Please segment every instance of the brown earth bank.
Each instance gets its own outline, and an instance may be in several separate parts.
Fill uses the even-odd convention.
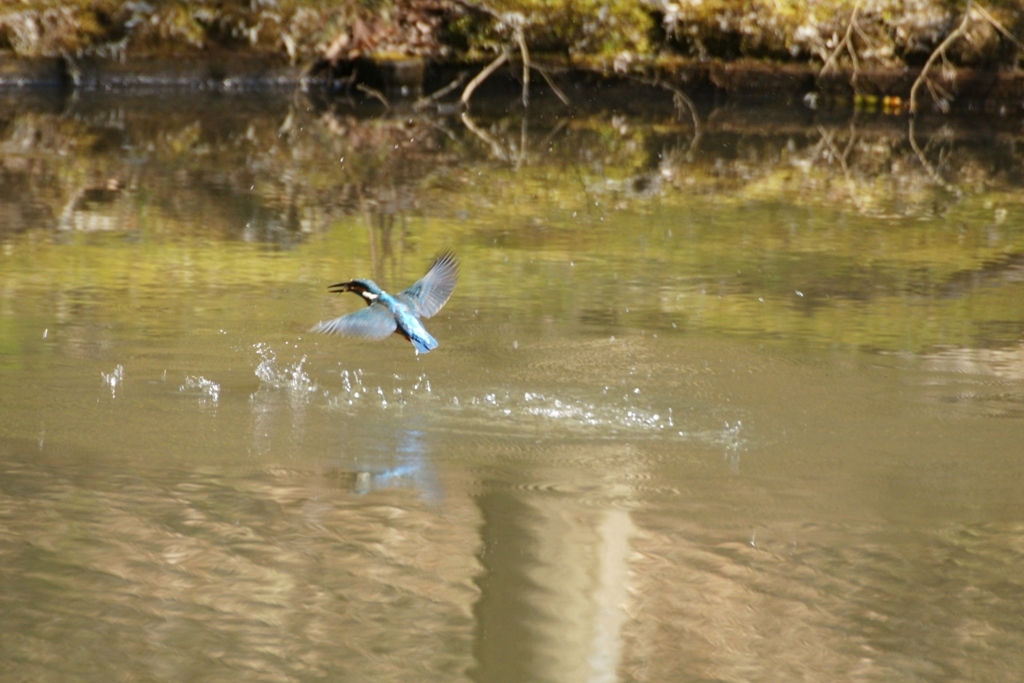
[[[1024,6],[1017,0],[991,0],[986,4],[940,0],[782,0],[768,3],[739,0],[493,0],[488,3],[465,0],[257,0],[157,0],[153,2],[28,0],[0,6],[0,88],[54,87],[98,90],[178,87],[222,91],[298,86],[359,98],[420,101],[422,107],[453,101],[465,106],[477,92],[518,94],[524,106],[531,97],[554,97],[571,106],[600,97],[604,89],[659,89],[685,107],[688,100],[799,104],[812,108],[987,111],[1010,115],[1024,107],[1024,75],[1016,69],[1024,31]]]

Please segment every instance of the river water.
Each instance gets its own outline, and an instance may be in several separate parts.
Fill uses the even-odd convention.
[[[701,110],[697,123],[665,106],[630,114],[608,111],[436,116],[303,97],[108,98],[87,94],[69,99],[7,97],[0,124],[0,676],[5,680],[308,681],[975,681],[1014,680],[1024,668],[1024,194],[1019,122],[996,119],[925,121],[911,135],[906,119],[869,114],[828,118],[807,110]],[[394,292],[414,281],[448,247],[461,259],[461,277],[451,301],[426,325],[441,346],[422,356],[397,335],[378,342],[309,334],[314,323],[362,308],[357,296],[328,294],[327,284],[369,276]]]

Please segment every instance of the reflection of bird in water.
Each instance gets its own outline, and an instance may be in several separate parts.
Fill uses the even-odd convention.
[[[354,292],[360,295],[368,305],[366,309],[316,324],[311,331],[374,339],[382,339],[395,332],[411,342],[417,353],[426,353],[437,347],[438,343],[423,326],[419,318],[430,318],[444,306],[454,290],[458,276],[458,263],[453,253],[446,251],[436,257],[430,269],[421,279],[397,295],[388,294],[370,279],[358,279],[332,285],[327,289],[333,293]]]

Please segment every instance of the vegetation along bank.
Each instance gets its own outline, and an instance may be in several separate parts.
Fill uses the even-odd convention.
[[[32,0],[5,3],[0,10],[0,85],[7,87],[60,84],[78,88],[176,84],[229,88],[302,83],[384,97],[438,95],[467,102],[484,81],[517,81],[525,103],[532,94],[569,101],[566,85],[590,77],[625,79],[662,86],[682,97],[726,95],[749,99],[798,100],[811,107],[848,104],[903,110],[946,111],[952,107],[989,108],[1004,114],[1024,107],[1024,80],[1016,68],[1024,42],[1024,5],[1018,0],[959,1],[937,0],[658,0],[342,0],[243,0],[201,1]]]

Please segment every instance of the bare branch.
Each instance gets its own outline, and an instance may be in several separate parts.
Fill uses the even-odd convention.
[[[502,53],[471,80],[464,90],[460,100],[461,106],[468,106],[468,103],[473,93],[478,86],[486,80],[489,76],[509,59],[508,52],[503,50]]]
[[[988,22],[1006,38],[1012,42],[1018,49],[1024,50],[1024,45],[1014,36],[998,21],[986,10],[981,5],[975,4],[974,9]]]
[[[933,64],[940,56],[945,60],[945,50],[954,42],[966,33],[973,8],[973,0],[967,0],[967,4],[963,18],[958,27],[948,35],[938,47],[931,54],[923,67],[921,72],[911,88],[909,103],[910,114],[917,114],[917,93],[922,83],[928,84],[931,93],[930,81],[927,76],[929,70]]]
[[[838,57],[845,48],[850,56],[853,66],[853,75],[851,80],[855,85],[859,70],[859,66],[855,49],[852,40],[852,36],[855,29],[863,39],[864,35],[857,22],[857,17],[861,4],[862,0],[857,0],[852,11],[846,30],[845,35],[828,58],[819,73],[819,77],[824,75],[830,68],[837,69],[837,63]]]
[[[522,26],[521,23],[515,27],[514,36],[518,44],[523,62],[523,74],[522,99],[524,108],[528,108],[529,104],[530,63],[530,58]]]

